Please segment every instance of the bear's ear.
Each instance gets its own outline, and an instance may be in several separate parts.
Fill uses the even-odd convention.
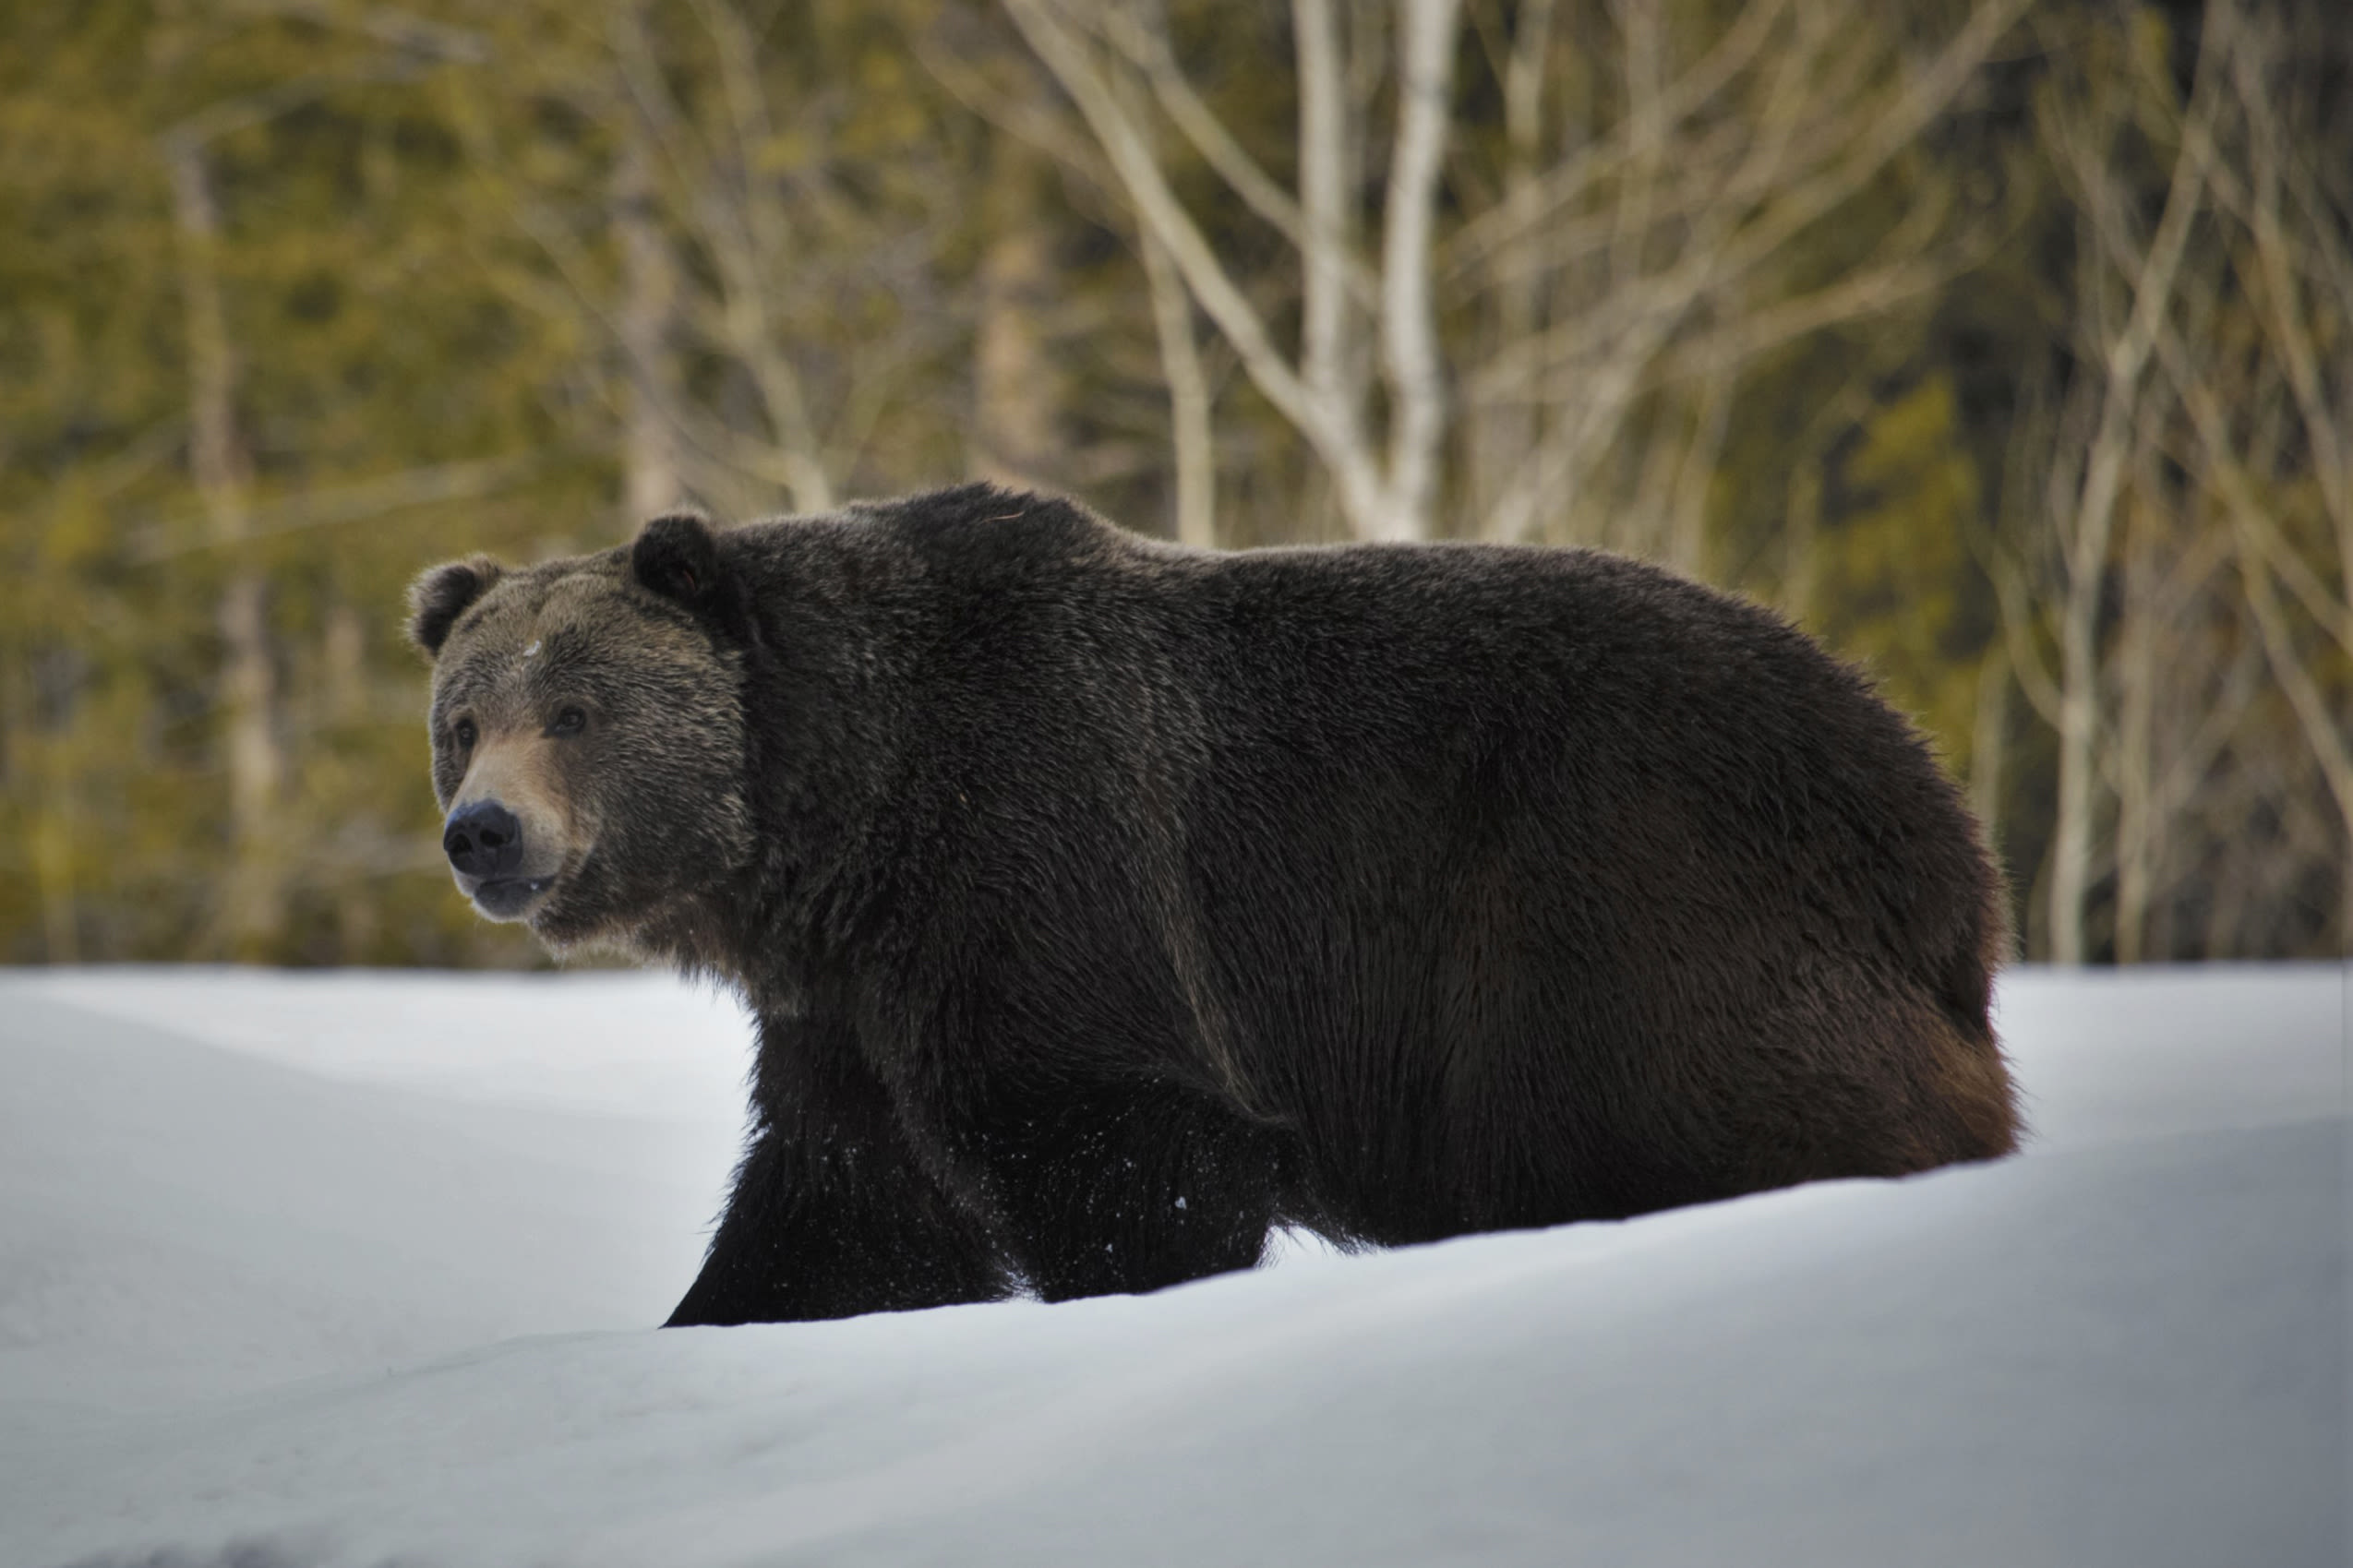
[[[652,592],[695,610],[710,606],[720,585],[716,545],[707,520],[695,513],[673,513],[648,521],[635,542],[631,553],[632,570],[639,582]]]
[[[429,658],[437,658],[457,618],[503,575],[504,568],[485,555],[450,562],[426,571],[413,582],[407,593],[412,613],[409,628],[410,640]]]

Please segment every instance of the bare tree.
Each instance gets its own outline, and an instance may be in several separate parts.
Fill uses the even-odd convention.
[[[2353,942],[2353,684],[2344,675],[2353,653],[2353,164],[2332,150],[2344,145],[2327,135],[2326,104],[2336,102],[2342,133],[2341,84],[2353,70],[2353,52],[2330,7],[2309,4],[2246,9],[2230,50],[2230,93],[2239,119],[2239,155],[2215,185],[2235,230],[2233,256],[2261,332],[2250,387],[2235,398],[2221,378],[2205,375],[2187,332],[2170,330],[2160,343],[2162,361],[2182,399],[2231,521],[2237,565],[2270,671],[2287,700],[2337,811],[2338,940]],[[2250,439],[2271,408],[2287,434],[2275,442]],[[2334,99],[2317,81],[2333,66],[2339,90]]]
[[[609,356],[614,420],[622,431],[629,507],[641,513],[690,492],[733,513],[828,509],[863,457],[884,411],[947,352],[958,326],[930,295],[929,269],[948,214],[966,194],[945,177],[933,181],[927,211],[885,210],[838,186],[825,153],[849,94],[798,80],[816,69],[765,34],[734,0],[606,0],[592,10],[550,6],[511,11],[454,114],[478,178],[536,253],[537,267],[492,266],[517,300],[571,325]],[[588,147],[606,173],[602,197],[576,188],[577,174],[547,159],[541,132],[515,104],[558,105],[594,129]]]
[[[833,504],[834,482],[810,401],[788,339],[776,318],[785,276],[797,249],[782,182],[765,176],[760,164],[777,133],[756,37],[729,0],[696,0],[690,9],[705,32],[720,90],[709,106],[680,102],[651,34],[642,0],[610,0],[605,12],[608,57],[621,90],[618,119],[626,145],[649,145],[665,212],[710,260],[714,287],[687,304],[686,328],[722,353],[746,378],[758,414],[748,422],[714,417],[703,404],[677,395],[678,379],[664,364],[632,359],[627,367],[636,394],[661,407],[675,429],[726,475],[750,477],[783,486],[796,510],[822,510]]]
[[[1752,0],[1712,33],[1660,0],[1610,6],[1618,53],[1609,64],[1567,57],[1561,6],[1550,0],[1514,7],[1499,50],[1507,163],[1498,197],[1482,206],[1453,190],[1461,219],[1439,233],[1463,15],[1456,0],[1400,0],[1390,11],[1295,0],[1291,12],[1297,105],[1294,189],[1279,183],[1191,85],[1158,4],[1006,0],[1007,11],[1079,109],[1140,229],[1158,246],[1258,390],[1316,455],[1351,532],[1363,538],[1415,538],[1471,524],[1485,536],[1604,538],[1697,566],[1710,478],[1743,369],[1795,337],[1889,308],[1945,281],[1979,253],[1933,200],[1824,281],[1803,245],[1819,221],[1869,183],[1957,101],[2024,1],[1984,0],[1920,59],[1867,4]],[[1285,244],[1295,273],[1288,291],[1243,274],[1175,193],[1179,149],[1197,160]],[[1360,83],[1393,84],[1378,212],[1359,209],[1368,124]],[[1298,300],[1296,348],[1285,348],[1263,301],[1290,294]],[[1442,313],[1485,321],[1483,332],[1442,334]],[[1612,537],[1611,519],[1642,518],[1640,537]],[[1449,485],[1445,468],[1457,452],[1468,472]],[[1461,521],[1439,526],[1447,494]]]
[[[1147,233],[1138,237],[1139,257],[1146,273],[1153,309],[1157,345],[1169,394],[1175,497],[1175,534],[1181,542],[1199,548],[1217,545],[1217,458],[1213,417],[1214,397],[1195,334],[1191,298],[1165,245]]]
[[[1515,462],[1481,479],[1480,532],[1495,538],[1570,538],[1614,544],[1698,568],[1698,485],[1714,466],[1729,398],[1748,365],[1798,337],[1879,313],[1938,286],[1983,255],[1989,234],[1962,223],[1948,192],[1931,186],[1868,253],[1839,259],[1817,242],[1819,222],[1875,179],[1956,103],[2023,8],[2015,0],[1985,0],[1943,41],[1916,55],[1878,6],[1751,0],[1710,31],[1662,0],[1632,0],[1611,8],[1615,46],[1544,73],[1523,62],[1524,54],[1559,47],[1550,6],[1522,8],[1505,79],[1558,84],[1558,150],[1537,177],[1507,177],[1505,200],[1469,220],[1440,253],[1448,286],[1491,295],[1493,333],[1463,377],[1469,418],[1536,428]],[[1523,126],[1543,115],[1543,96],[1506,105]]]
[[[626,371],[623,416],[624,520],[640,522],[677,504],[683,497],[677,437],[667,406],[676,400],[678,373],[674,345],[678,284],[678,261],[656,213],[652,156],[640,120],[627,120],[613,176],[611,224],[620,251],[621,277],[615,325]]]
[[[2038,133],[2076,214],[2078,331],[2066,398],[2025,457],[2045,474],[2042,506],[1995,565],[2020,683],[2059,739],[2059,787],[2042,916],[2047,953],[2059,963],[2083,963],[2096,947],[2094,890],[2112,880],[2107,907],[2114,953],[2128,962],[2171,948],[2169,898],[2185,887],[2238,913],[2209,916],[2205,938],[2227,951],[2245,939],[2230,926],[2263,897],[2292,904],[2287,887],[2261,890],[2227,865],[2234,858],[2329,869],[2340,934],[2352,930],[2353,761],[2344,661],[2353,653],[2353,533],[2346,429],[2352,419],[2353,181],[2341,161],[2318,156],[2323,97],[2314,83],[2334,44],[2320,9],[2216,0],[2205,8],[2186,102],[2159,59],[2100,64],[2047,94]],[[2153,223],[2143,216],[2150,176],[2127,148],[2155,149],[2166,196]],[[2303,808],[2308,778],[2334,803],[2334,820]]]
[[[206,947],[244,953],[269,942],[281,932],[286,917],[283,823],[277,819],[287,767],[279,734],[277,681],[269,621],[267,580],[258,564],[241,552],[252,531],[249,456],[236,412],[238,365],[220,275],[221,217],[207,157],[208,136],[268,111],[266,105],[240,105],[175,128],[162,140],[172,185],[187,344],[189,380],[189,461],[192,478],[208,517],[212,543],[234,552],[215,615],[223,654],[220,681],[233,847],[232,867]]]
[[[2096,209],[2114,197],[2104,187],[2116,136],[2131,123],[2131,103],[2054,97],[2045,121],[2055,162],[2083,195],[2084,265],[2079,267],[2079,321],[2094,341],[2084,343],[2059,461],[2051,466],[2047,486],[2048,525],[2062,559],[2059,623],[2058,730],[2059,748],[2058,816],[2047,889],[2050,954],[2060,964],[2080,964],[2086,955],[2083,912],[2094,863],[2099,656],[2097,622],[2110,561],[2118,505],[2136,441],[2148,441],[2163,424],[2163,387],[2151,387],[2157,338],[2173,296],[2194,225],[2204,210],[2216,100],[2216,54],[2227,25],[2220,6],[2211,13],[2189,121],[2182,129],[2163,211],[2154,233],[2125,255],[2102,241]]]
[[[1049,341],[1048,317],[1053,306],[1056,236],[1033,220],[1041,162],[1030,148],[1009,137],[992,144],[990,186],[983,198],[989,213],[977,281],[971,431],[978,472],[1016,486],[1050,486],[1061,481],[1069,458],[1061,416],[1062,377]]]
[[[1447,415],[1431,269],[1437,197],[1447,130],[1459,0],[1400,0],[1396,14],[1398,103],[1382,207],[1378,267],[1356,254],[1351,171],[1362,165],[1362,117],[1350,114],[1346,30],[1367,26],[1363,14],[1323,0],[1295,0],[1292,18],[1299,84],[1298,192],[1283,192],[1189,88],[1156,9],[1143,6],[1080,6],[1057,0],[1007,0],[1007,12],[1086,119],[1145,236],[1163,251],[1202,310],[1236,353],[1253,385],[1306,440],[1329,475],[1351,533],[1367,539],[1426,538],[1433,531]],[[1175,195],[1151,134],[1121,76],[1135,72],[1175,129],[1297,248],[1302,325],[1297,353],[1285,353],[1265,314]],[[1370,406],[1376,379],[1389,409],[1386,435],[1375,435]],[[1377,369],[1357,352],[1361,324],[1370,321]]]

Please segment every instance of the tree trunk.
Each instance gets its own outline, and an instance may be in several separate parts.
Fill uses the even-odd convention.
[[[1147,231],[1139,235],[1138,244],[1151,297],[1161,363],[1169,391],[1173,454],[1175,534],[1180,543],[1204,549],[1216,546],[1216,461],[1211,392],[1195,336],[1190,298],[1175,265],[1161,244]]]
[[[1008,137],[995,144],[988,198],[993,221],[978,270],[978,315],[974,349],[972,435],[974,467],[981,475],[1020,487],[1057,487],[1067,485],[1068,453],[1060,414],[1063,382],[1049,346],[1046,316],[1054,296],[1055,263],[1050,228],[1035,219],[1039,174],[1035,155]]]
[[[1999,856],[2001,791],[2007,753],[2011,672],[2008,659],[1998,644],[1983,657],[1975,712],[1968,777],[1969,799],[1989,848]]]
[[[215,613],[222,651],[220,689],[231,812],[233,863],[210,945],[243,958],[270,952],[286,926],[285,864],[279,847],[286,836],[280,814],[285,763],[276,720],[278,694],[268,618],[268,586],[263,571],[244,554],[251,530],[248,457],[235,419],[236,358],[228,332],[218,264],[220,218],[200,140],[180,134],[167,138],[186,306],[190,377],[190,464],[212,534],[232,563]]]
[[[2099,268],[2114,267],[2130,301],[2130,311],[2101,343],[2098,421],[2085,455],[2082,484],[2054,523],[2067,557],[2060,628],[2059,778],[2050,911],[2051,956],[2056,964],[2075,964],[2085,962],[2084,903],[2089,892],[2093,841],[2100,667],[2097,628],[2118,506],[2135,437],[2144,426],[2144,378],[2175,291],[2195,220],[2205,206],[2215,108],[2215,77],[2222,24],[2208,17],[2196,86],[2171,174],[2164,211],[2143,253],[2123,255],[2102,224],[2086,221],[2083,266],[2094,271],[2086,288],[2099,288]],[[2105,178],[2106,150],[2078,140],[2059,147],[2059,157],[2095,180]],[[2108,193],[2095,188],[2088,195],[2093,204],[2107,199]]]
[[[2058,800],[2048,909],[2049,957],[2058,965],[2079,965],[2087,960],[2083,916],[2089,886],[2093,843],[2098,669],[2095,626],[2100,584],[2094,571],[2105,557],[2085,551],[2093,570],[2080,562],[2069,571],[2062,602]]]
[[[626,140],[615,174],[612,190],[612,220],[618,242],[623,278],[618,328],[626,379],[623,418],[623,506],[631,527],[678,505],[682,495],[674,435],[664,410],[663,389],[670,372],[670,342],[677,292],[677,265],[656,217],[650,156],[639,118],[630,115]]]
[[[1549,51],[1555,0],[1528,0],[1514,20],[1503,84],[1507,154],[1502,205],[1512,216],[1510,236],[1493,251],[1489,286],[1495,321],[1492,352],[1530,341],[1544,324],[1540,182],[1546,60]],[[1498,495],[1500,477],[1516,472],[1536,448],[1540,415],[1537,399],[1524,391],[1507,397],[1492,397],[1466,415],[1466,442],[1472,458],[1464,482],[1471,514],[1485,518]]]
[[[1434,533],[1441,450],[1447,425],[1446,398],[1433,295],[1432,262],[1436,201],[1452,114],[1452,74],[1459,20],[1459,0],[1400,0],[1397,42],[1398,124],[1384,209],[1380,341],[1390,413],[1387,509],[1391,537],[1427,538]]]

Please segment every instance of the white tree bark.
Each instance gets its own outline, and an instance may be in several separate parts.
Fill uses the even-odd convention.
[[[2052,962],[2080,965],[2088,957],[2084,916],[2094,867],[2100,714],[2098,616],[2109,569],[2117,502],[2139,426],[2143,384],[2194,224],[2204,209],[2217,80],[2227,33],[2225,6],[2208,13],[2191,116],[2183,130],[2162,216],[2145,249],[2119,255],[2102,224],[2086,225],[2096,250],[2085,262],[2093,270],[2112,262],[2129,292],[2130,310],[2100,348],[2096,416],[2079,482],[2070,496],[2059,497],[2052,523],[2066,563],[2059,629],[2059,788],[2047,917]],[[2081,124],[2054,149],[2097,205],[2111,201],[2103,130]]]
[[[2190,102],[2178,105],[2167,78],[2096,69],[2110,96],[2057,92],[2044,113],[2044,143],[2068,183],[2082,236],[2078,321],[2085,333],[2071,407],[2029,440],[2052,478],[2038,533],[1993,559],[2011,658],[2023,688],[2059,740],[2060,790],[2042,910],[2050,956],[2079,963],[2092,954],[2096,883],[2112,870],[2114,952],[2120,962],[2240,946],[2267,910],[2290,910],[2315,859],[2336,868],[2338,938],[2353,927],[2353,711],[2342,672],[2353,652],[2353,554],[2344,541],[2345,430],[2353,427],[2353,365],[2341,350],[2353,305],[2353,167],[2309,152],[2330,40],[2298,30],[2327,26],[2323,7],[2218,1],[2205,8]],[[2167,201],[2153,226],[2113,150],[2122,140],[2172,150]],[[2054,569],[2047,620],[2038,616],[2030,581],[2046,545]],[[2239,843],[2253,821],[2270,842],[2257,854]],[[2183,909],[2203,909],[2202,929],[2180,927]],[[2058,657],[2047,670],[2037,650],[2047,636]]]
[[[1133,16],[1079,11],[1057,0],[1005,0],[1008,14],[1077,107],[1109,162],[1138,224],[1159,246],[1261,394],[1306,440],[1328,475],[1349,528],[1360,539],[1398,540],[1430,536],[1447,421],[1430,271],[1435,205],[1450,111],[1451,62],[1459,24],[1459,0],[1400,0],[1397,31],[1408,54],[1384,209],[1382,265],[1372,277],[1381,374],[1392,412],[1387,439],[1376,441],[1366,428],[1367,387],[1351,327],[1368,271],[1355,254],[1349,180],[1353,167],[1342,30],[1331,0],[1295,0],[1293,17],[1299,74],[1301,189],[1295,202],[1276,192],[1190,92],[1171,81],[1166,45]],[[1253,204],[1279,216],[1300,253],[1303,320],[1297,357],[1288,354],[1173,193],[1151,138],[1110,74],[1120,66],[1092,47],[1098,36],[1139,67],[1190,142],[1204,149]]]
[[[1493,248],[1486,283],[1495,318],[1492,347],[1527,341],[1544,323],[1545,236],[1537,220],[1542,193],[1546,73],[1556,8],[1555,0],[1529,0],[1516,13],[1503,75],[1507,158],[1500,210],[1514,216],[1508,237]],[[1464,412],[1469,463],[1462,497],[1472,516],[1486,514],[1496,497],[1495,476],[1516,472],[1534,448],[1543,417],[1542,406],[1533,399],[1519,398],[1483,405],[1474,403]]]
[[[1603,538],[1610,516],[1666,509],[1673,497],[1646,490],[1626,497],[1595,484],[1640,432],[1635,416],[1663,386],[1730,372],[1799,334],[1868,317],[1939,282],[1970,257],[1932,203],[1891,232],[1881,253],[1853,272],[1801,293],[1785,261],[1796,238],[1879,173],[1953,103],[2023,7],[2023,0],[1982,0],[1935,55],[1915,66],[1897,57],[1868,70],[1879,24],[1865,6],[1755,0],[1679,75],[1670,68],[1670,9],[1647,1],[1625,6],[1617,85],[1627,110],[1608,137],[1555,163],[1533,198],[1523,196],[1471,221],[1449,242],[1437,271],[1445,278],[1517,245],[1506,267],[1543,266],[1558,282],[1563,301],[1545,329],[1504,343],[1463,377],[1471,402],[1482,410],[1530,403],[1553,413],[1545,437],[1502,483],[1488,481],[1481,533],[1495,538]],[[1671,484],[1673,464],[1631,464]],[[1523,236],[1542,232],[1545,245],[1526,247]]]
[[[1175,489],[1175,535],[1181,543],[1204,549],[1216,546],[1216,456],[1212,392],[1195,335],[1191,301],[1174,264],[1160,243],[1148,233],[1139,236],[1138,246],[1151,298],[1159,355],[1170,399]]]
[[[1302,381],[1335,428],[1351,428],[1360,414],[1361,390],[1350,371],[1348,262],[1353,241],[1349,183],[1356,160],[1349,140],[1341,43],[1331,0],[1293,0],[1292,11],[1298,84],[1298,158],[1300,172],[1302,321],[1300,360]]]
[[[1432,533],[1441,444],[1446,433],[1445,392],[1432,289],[1432,257],[1435,206],[1451,112],[1452,72],[1459,18],[1459,0],[1400,0],[1399,25],[1399,120],[1385,202],[1382,266],[1381,348],[1390,403],[1388,515],[1391,538],[1425,538]]]

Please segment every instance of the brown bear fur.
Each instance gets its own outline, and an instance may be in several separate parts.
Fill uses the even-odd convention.
[[[674,1323],[807,1318],[978,1299],[1026,1287],[1050,1298],[1149,1288],[1256,1262],[1273,1224],[1305,1226],[1348,1246],[1620,1215],[1816,1179],[1899,1175],[2014,1147],[2012,1092],[1988,1019],[1991,976],[2007,943],[2002,889],[1971,820],[1915,733],[1855,674],[1772,615],[1638,563],[1597,553],[1444,545],[1199,553],[1126,535],[1064,501],[973,486],[721,532],[690,516],[657,519],[630,547],[513,571],[479,558],[430,571],[414,590],[414,636],[434,659],[434,775],[462,888],[557,946],[601,941],[738,987],[759,1023],[750,1143],[706,1262]]]

